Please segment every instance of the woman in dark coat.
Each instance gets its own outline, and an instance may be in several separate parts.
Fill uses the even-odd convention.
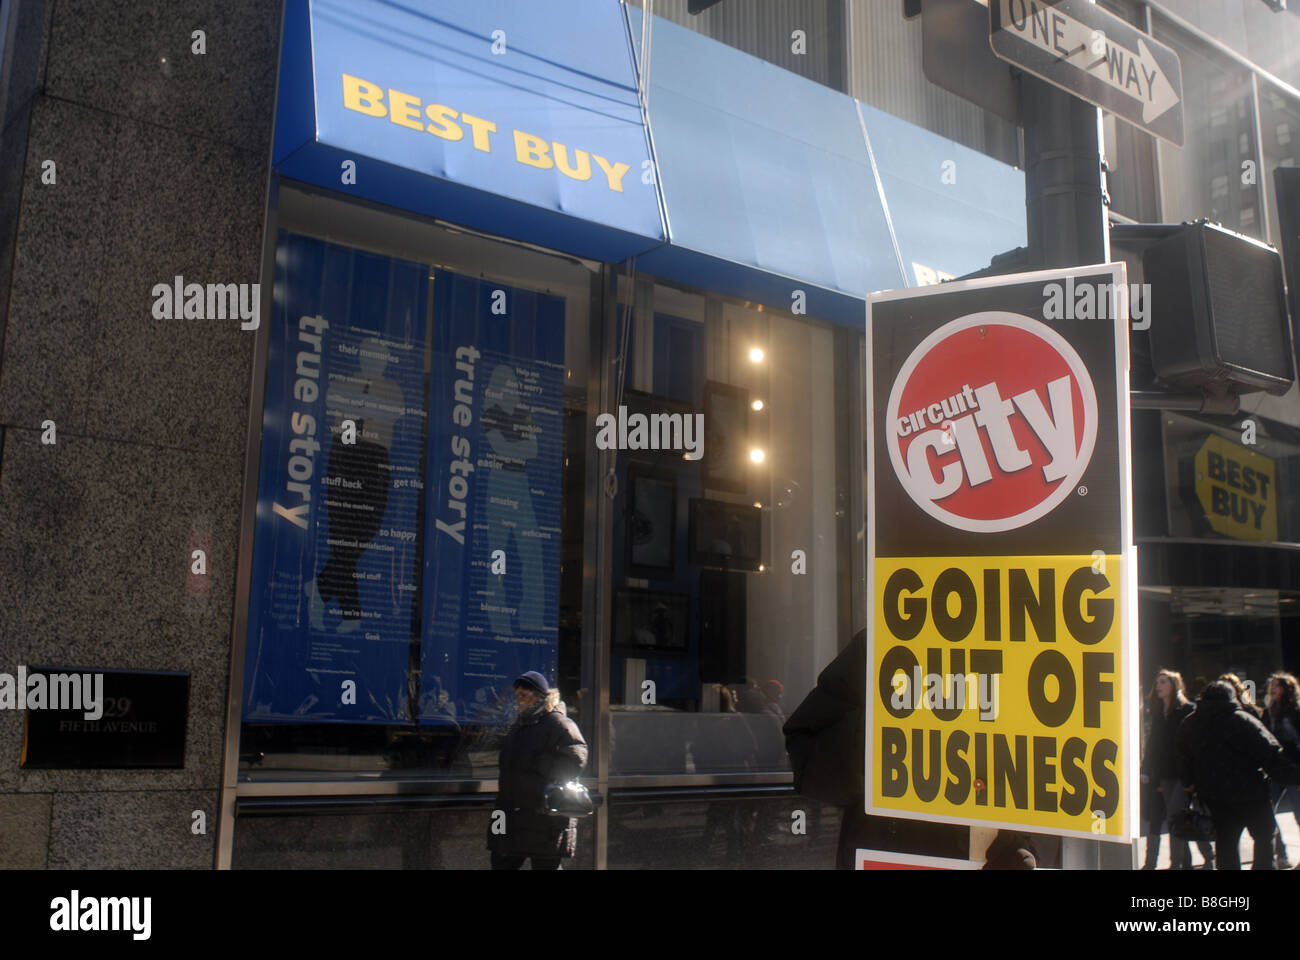
[[[541,674],[531,670],[516,679],[514,686],[520,715],[505,738],[500,751],[498,801],[489,828],[487,840],[493,869],[518,869],[531,857],[533,870],[558,869],[562,858],[573,858],[576,848],[576,819],[550,816],[543,810],[547,786],[577,778],[587,761],[587,744],[575,723],[568,718],[558,690],[552,689]]]
[[[969,856],[969,827],[959,825],[867,815],[864,811],[865,698],[866,694],[866,631],[861,629],[820,674],[816,686],[789,717],[783,728],[797,795],[845,808],[841,822],[836,868],[853,870],[858,848],[903,851],[962,860]]]
[[[1158,671],[1151,695],[1155,716],[1141,767],[1142,784],[1152,784],[1161,797],[1166,813],[1170,820],[1190,803],[1185,786],[1179,779],[1176,737],[1182,722],[1194,712],[1195,706],[1186,699],[1182,677],[1178,672],[1164,669]],[[1187,841],[1174,838],[1171,832],[1170,845],[1171,870],[1191,869],[1190,847]],[[1147,845],[1146,869],[1154,869],[1157,861],[1163,824],[1153,819]],[[1208,843],[1201,841],[1197,844],[1208,865],[1214,864],[1213,853]]]
[[[1236,673],[1226,673],[1221,675],[1216,679],[1229,683],[1232,687],[1238,703],[1242,708],[1263,722],[1263,711],[1256,703],[1241,678]]]
[[[1250,831],[1254,844],[1254,870],[1273,870],[1273,843],[1276,826],[1269,797],[1268,779],[1272,777],[1283,783],[1300,783],[1300,769],[1286,758],[1282,747],[1254,715],[1241,707],[1229,682],[1215,681],[1203,691],[1196,708],[1179,729],[1177,737],[1180,777],[1206,803],[1216,826],[1217,869],[1240,869],[1238,845],[1243,828]]]
[[[1266,727],[1280,743],[1288,759],[1300,766],[1300,688],[1295,677],[1288,673],[1278,672],[1270,676],[1267,706],[1263,714],[1263,721]],[[1293,815],[1300,825],[1300,787],[1270,780],[1271,795],[1275,816],[1284,794],[1289,798]],[[1279,828],[1275,840],[1278,869],[1292,869],[1281,833]]]

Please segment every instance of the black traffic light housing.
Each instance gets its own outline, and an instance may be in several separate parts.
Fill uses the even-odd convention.
[[[1285,394],[1295,379],[1295,358],[1291,324],[1286,302],[1281,258],[1274,247],[1203,220],[1179,226],[1144,249],[1142,258],[1145,280],[1150,286],[1150,358],[1155,373],[1168,384],[1244,393],[1262,390],[1275,395]]]

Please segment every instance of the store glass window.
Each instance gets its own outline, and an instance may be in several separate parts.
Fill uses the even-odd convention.
[[[1159,220],[1155,166],[1156,147],[1155,138],[1110,113],[1103,111],[1103,151],[1108,167],[1107,184],[1111,211],[1138,222],[1154,222]],[[1130,0],[1102,0],[1098,5],[1139,29],[1143,29],[1143,19],[1135,3]]]
[[[852,564],[846,490],[853,457],[861,385],[836,366],[836,330],[825,323],[662,284],[642,282],[627,333],[622,404],[628,419],[666,415],[698,420],[697,449],[624,449],[619,456],[614,530],[610,680],[612,775],[757,774],[789,770],[780,727],[815,684],[818,673],[848,641],[849,577]]]
[[[1259,85],[1260,121],[1264,167],[1266,173],[1265,196],[1268,206],[1271,231],[1270,241],[1281,248],[1282,240],[1279,224],[1273,171],[1280,167],[1293,167],[1300,163],[1300,101],[1281,93],[1273,84],[1261,79]]]
[[[1247,69],[1195,39],[1166,25],[1156,16],[1156,38],[1176,49],[1182,64],[1185,143],[1181,148],[1161,141],[1159,148],[1163,218],[1167,223],[1206,218],[1239,232],[1262,240],[1266,234],[1261,204],[1264,176],[1258,167],[1252,75]]]
[[[1108,112],[1103,112],[1104,155],[1108,166],[1107,183],[1111,210],[1137,222],[1155,222],[1159,220],[1156,189],[1155,164],[1156,143],[1154,138]]]
[[[259,484],[248,614],[240,758],[243,777],[372,775],[494,779],[500,740],[516,715],[511,682],[526,670],[538,670],[557,686],[576,720],[581,714],[580,661],[590,322],[600,274],[580,262],[361,207],[283,190],[276,250],[275,304],[268,338]]]
[[[1292,2],[1289,10],[1275,10],[1270,0],[1244,0],[1240,2],[1223,2],[1219,0],[1160,0],[1161,6],[1262,68],[1293,85],[1300,83],[1300,65],[1294,51],[1300,47],[1300,19]]]
[[[1157,669],[1170,668],[1181,672],[1192,698],[1224,672],[1232,672],[1254,687],[1256,702],[1263,702],[1267,694],[1267,678],[1274,671],[1296,672],[1300,668],[1299,651],[1292,639],[1300,622],[1300,593],[1252,587],[1226,586],[1143,586],[1139,602],[1141,638],[1140,671],[1148,693]],[[1221,577],[1226,583],[1234,578],[1227,570]]]

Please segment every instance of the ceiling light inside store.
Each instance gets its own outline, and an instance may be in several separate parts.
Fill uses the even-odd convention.
[[[749,357],[752,362],[759,363],[764,359],[764,352],[760,347],[755,347],[750,350]]]
[[[760,411],[764,408],[764,404],[763,400],[759,399],[755,399],[751,405],[753,410]]]
[[[750,458],[752,462],[757,463],[763,462],[765,455],[764,450],[757,448],[753,448],[750,452]]]

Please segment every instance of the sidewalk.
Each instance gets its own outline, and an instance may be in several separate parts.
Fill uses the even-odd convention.
[[[1288,855],[1293,864],[1300,863],[1300,830],[1295,815],[1284,809],[1277,814],[1278,824],[1285,842]],[[1243,831],[1240,847],[1240,855],[1243,869],[1250,869],[1254,854],[1254,843],[1248,832]],[[1158,869],[1170,869],[1170,846],[1168,832],[1162,835]],[[1194,842],[1191,846],[1192,863],[1196,867],[1200,867],[1203,860]],[[1139,845],[1140,854],[1139,865],[1145,862],[1146,844],[1149,838],[1143,838]]]

